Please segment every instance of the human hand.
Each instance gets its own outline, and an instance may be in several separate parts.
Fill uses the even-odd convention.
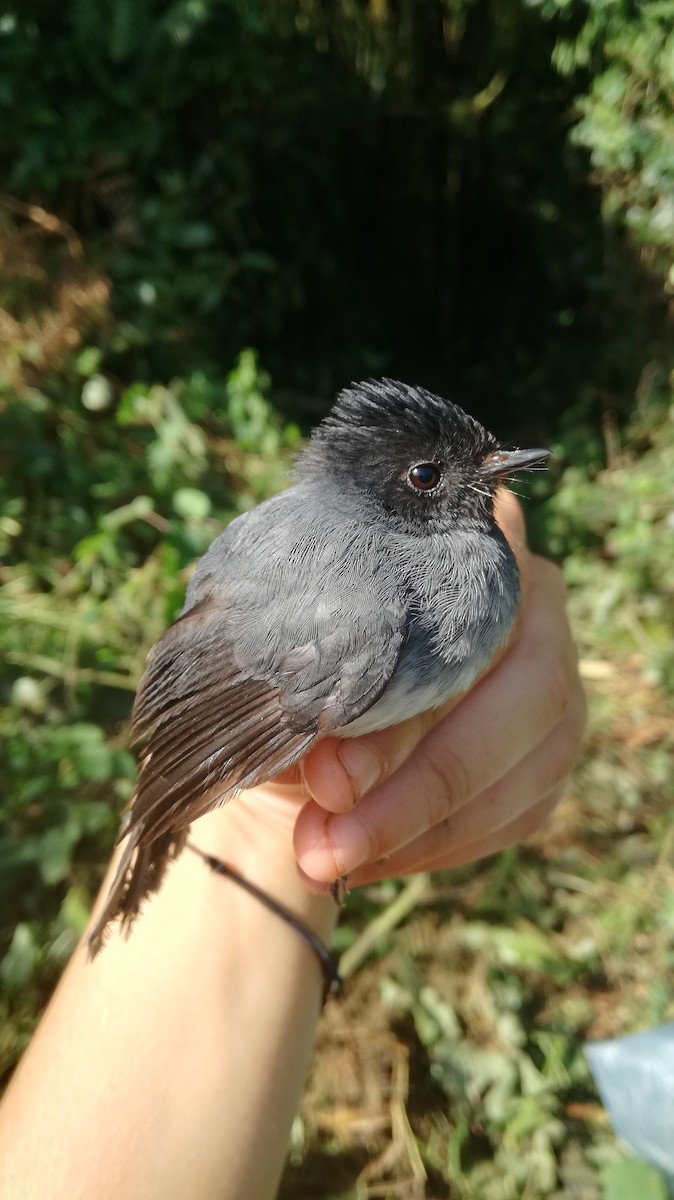
[[[418,871],[441,869],[482,858],[526,838],[545,822],[561,797],[579,750],[585,719],[585,701],[577,669],[577,658],[565,610],[565,588],[558,568],[528,551],[521,508],[512,493],[500,490],[496,516],[519,560],[523,597],[518,626],[496,665],[464,696],[389,729],[351,739],[326,738],[313,749],[295,773],[242,794],[234,803],[200,820],[195,828],[205,831],[207,846],[236,846],[236,864],[258,874],[260,857],[265,861],[265,877],[269,883],[270,860],[287,872],[291,838],[303,883],[314,891],[324,891],[339,877],[348,876],[350,887]]]
[[[521,508],[511,493],[500,490],[496,516],[518,558],[522,577],[523,597],[519,624],[502,659],[469,693],[439,709],[419,715],[395,727],[353,739],[326,738],[303,760],[303,784],[310,797],[295,822],[294,847],[307,886],[323,889],[338,877],[347,876],[351,886],[418,871],[441,869],[481,858],[522,840],[543,824],[559,801],[578,752],[585,720],[585,701],[577,669],[577,658],[565,610],[565,589],[558,568],[527,551]]]

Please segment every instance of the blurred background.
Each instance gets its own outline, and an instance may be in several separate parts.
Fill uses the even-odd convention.
[[[665,1194],[658,1176],[619,1148],[589,1076],[581,1045],[674,1018],[674,837],[672,764],[674,460],[671,299],[674,291],[674,7],[672,0],[181,0],[5,0],[0,9],[0,1067],[8,1076],[84,924],[135,776],[127,740],[130,705],[147,650],[180,606],[189,567],[227,520],[282,486],[294,450],[343,385],[368,375],[390,374],[457,399],[505,439],[551,445],[555,462],[527,491],[534,544],[564,564],[591,707],[589,737],[573,790],[553,824],[530,845],[450,875],[365,890],[350,898],[338,936],[350,974],[346,997],[326,1009],[315,1066],[295,1131],[282,1197],[612,1200]]]

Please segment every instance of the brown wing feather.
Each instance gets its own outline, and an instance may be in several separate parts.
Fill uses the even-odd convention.
[[[138,845],[146,845],[169,828],[177,829],[190,824],[201,815],[241,790],[272,778],[292,765],[306,753],[316,736],[315,729],[300,734],[291,729],[281,703],[268,684],[251,683],[232,687],[231,702],[220,708],[216,707],[218,696],[204,695],[201,716],[186,721],[185,728],[176,744],[169,723],[157,728],[142,755],[138,792],[131,809],[130,820],[143,826]],[[238,695],[247,706],[243,715],[235,709]]]
[[[169,628],[152,651],[134,705],[132,728],[133,742],[140,742],[138,787],[126,813],[120,837],[128,837],[106,904],[89,937],[90,953],[98,952],[107,923],[118,916],[128,930],[144,898],[159,887],[168,864],[184,845],[187,827],[196,819],[241,790],[273,778],[300,760],[316,740],[352,720],[376,700],[393,672],[403,635],[404,611],[368,586],[368,576],[345,579],[338,564],[333,576],[313,591],[298,581],[297,592],[286,595],[281,618],[268,599],[276,593],[267,579],[256,592],[242,565],[240,569],[250,586],[245,604],[235,601],[223,579],[214,587],[207,573],[193,590],[192,606]],[[379,615],[374,629],[371,613]]]
[[[127,933],[144,900],[159,888],[167,868],[182,849],[186,840],[186,831],[182,830],[177,833],[165,833],[150,846],[138,847],[138,828],[130,833],[121,855],[116,873],[105,900],[103,908],[89,931],[87,942],[89,954],[93,958],[102,947],[108,926],[117,917],[121,918],[123,928]]]
[[[315,721],[305,730],[294,729],[277,690],[265,681],[246,678],[232,660],[224,630],[218,640],[214,632],[222,618],[222,612],[200,603],[168,630],[152,652],[133,707],[132,740],[146,740],[139,756],[140,770],[137,790],[125,814],[120,837],[129,837],[103,909],[87,937],[91,956],[100,950],[107,924],[118,916],[128,930],[145,898],[159,888],[168,865],[184,846],[187,827],[199,817],[243,789],[273,778],[303,757],[317,736]]]

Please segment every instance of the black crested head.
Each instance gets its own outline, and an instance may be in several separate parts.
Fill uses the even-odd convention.
[[[482,425],[456,405],[421,388],[384,378],[355,384],[339,393],[335,405],[313,435],[328,445],[339,445],[379,435],[384,439],[403,442],[410,438],[418,439],[426,444],[445,443],[451,446],[454,457],[473,456],[475,452],[496,447],[496,439],[484,429]]]
[[[383,378],[355,384],[341,392],[331,412],[314,431],[297,467],[300,479],[332,481],[389,514],[403,530],[437,532],[463,519],[469,524],[488,525],[492,518],[494,494],[501,477],[546,456],[546,451],[504,452],[495,437],[460,407],[421,388]]]

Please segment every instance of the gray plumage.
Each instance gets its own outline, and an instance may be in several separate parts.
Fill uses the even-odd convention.
[[[189,585],[183,612],[152,650],[134,705],[132,734],[141,744],[138,788],[122,823],[128,841],[104,909],[88,937],[91,954],[98,952],[107,923],[118,915],[128,928],[146,895],[159,887],[167,864],[181,850],[190,823],[240,790],[271,779],[301,759],[318,739],[327,735],[352,736],[385,727],[439,704],[470,686],[510,634],[520,596],[515,558],[493,518],[493,495],[502,476],[546,457],[546,451],[504,452],[490,433],[456,406],[419,388],[383,379],[356,385],[342,393],[299,459],[294,487],[233,521],[203,557]]]

